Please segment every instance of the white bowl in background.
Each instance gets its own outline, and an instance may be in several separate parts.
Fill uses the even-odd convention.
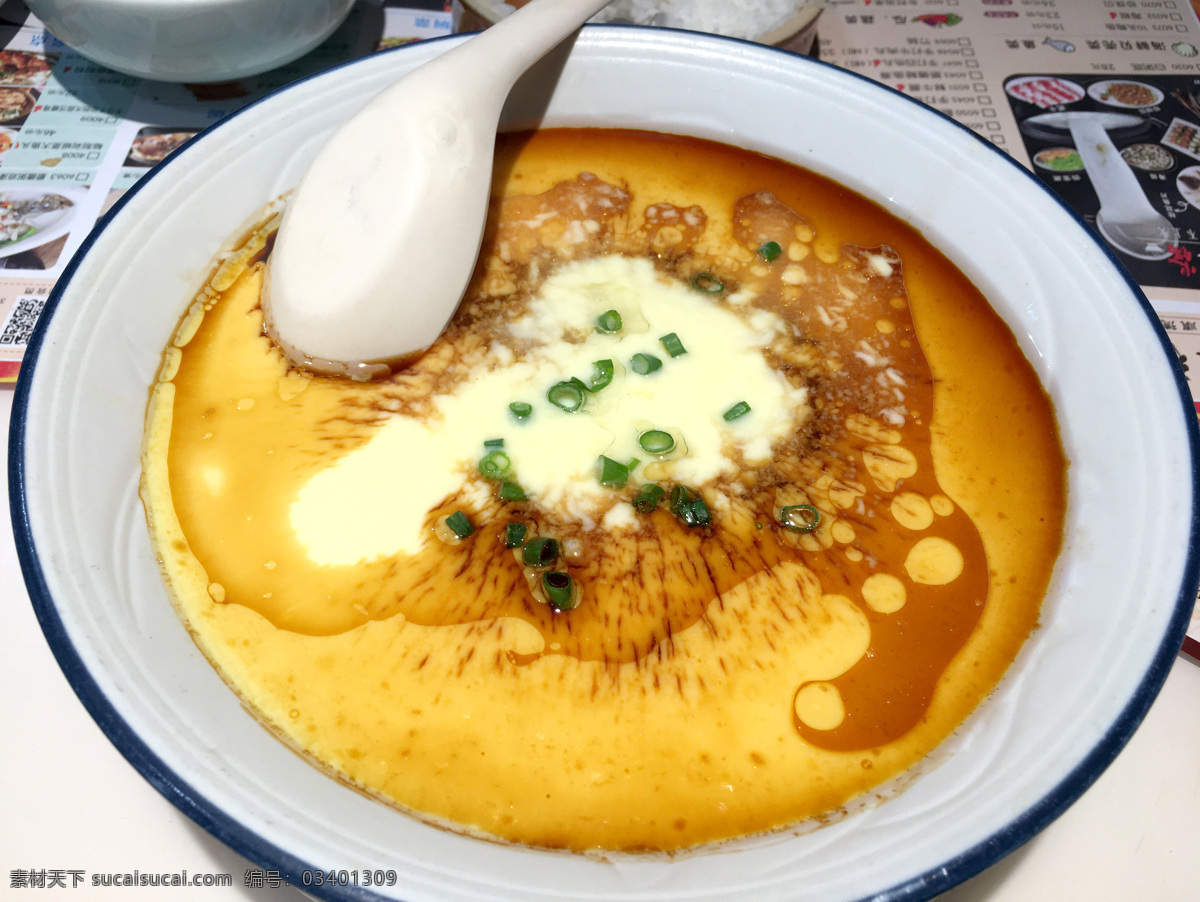
[[[290,751],[247,713],[189,638],[162,586],[138,497],[139,455],[148,389],[180,317],[206,276],[214,250],[296,181],[326,133],[397,75],[455,45],[461,37],[433,40],[372,56],[300,82],[212,127],[139,182],[102,221],[60,279],[25,359],[14,403],[10,472],[15,537],[31,598],[52,648],[76,692],[119,750],[180,809],[252,861],[291,876],[293,885],[325,898],[588,900],[803,898],[807,901],[930,898],[1000,859],[1045,826],[1083,792],[1123,747],[1160,689],[1185,632],[1200,569],[1195,483],[1198,441],[1195,415],[1165,335],[1139,289],[1078,219],[1021,167],[970,131],[908,98],[831,66],[753,43],[683,32],[620,26],[592,26],[518,85],[504,116],[508,125],[606,125],[677,132],[736,144],[809,167],[875,200],[919,229],[973,279],[1011,328],[1055,402],[1070,467],[1066,542],[1040,622],[1007,676],[953,738],[953,749],[895,799],[812,832],[783,831],[681,855],[588,857],[484,842],[429,826],[341,785]],[[317,869],[396,870],[396,887],[303,886],[302,875]]]
[[[355,0],[85,0],[27,0],[28,7],[58,39],[93,61],[120,72],[156,80],[199,83],[232,80],[270,70],[298,58],[325,41],[347,17]]]
[[[803,54],[809,53],[815,41],[818,19],[826,4],[826,0],[796,0],[794,12],[785,19],[763,27],[767,30],[749,36],[752,40]],[[461,14],[457,27],[457,31],[464,32],[486,28],[513,12],[516,6],[507,0],[461,0]],[[640,20],[635,23],[624,24],[656,24]],[[717,31],[713,33],[728,34],[728,32]]]

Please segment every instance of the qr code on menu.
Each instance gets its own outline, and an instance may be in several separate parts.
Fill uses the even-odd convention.
[[[40,315],[45,304],[46,298],[26,297],[18,297],[0,333],[0,347],[27,345]]]

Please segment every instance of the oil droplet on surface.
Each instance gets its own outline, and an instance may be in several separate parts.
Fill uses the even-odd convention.
[[[862,597],[869,607],[880,613],[893,613],[900,610],[905,605],[907,598],[907,593],[904,585],[897,577],[884,573],[870,575],[865,581],[862,588]]]
[[[905,561],[905,568],[913,582],[925,585],[946,585],[955,580],[962,573],[964,565],[963,555],[956,545],[946,539],[939,537],[927,537],[918,541],[910,551]]]
[[[955,509],[954,504],[950,498],[941,494],[936,494],[930,500],[933,511],[940,516],[949,516]]]
[[[916,531],[924,530],[933,524],[934,511],[929,501],[919,494],[911,492],[905,492],[895,496],[891,502],[890,509],[892,515],[900,526]]]
[[[884,492],[894,492],[899,480],[909,478],[916,474],[918,466],[915,455],[906,448],[895,446],[870,445],[863,449],[863,458],[866,469],[880,490]]]
[[[852,525],[843,520],[838,520],[833,523],[831,527],[831,533],[833,540],[841,544],[847,544],[851,542],[856,538],[856,534]]]
[[[802,686],[797,692],[794,705],[796,715],[803,724],[814,730],[830,730],[839,726],[845,718],[845,709],[840,692],[834,685],[824,682],[814,682]]]

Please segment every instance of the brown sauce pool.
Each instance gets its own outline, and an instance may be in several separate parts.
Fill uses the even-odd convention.
[[[283,739],[344,781],[436,822],[518,842],[575,849],[675,849],[822,817],[915,764],[950,733],[995,685],[1033,627],[1061,543],[1066,467],[1050,402],[1009,331],[970,282],[915,231],[851,191],[780,161],[700,140],[636,132],[567,129],[503,136],[498,147],[492,218],[476,278],[451,328],[425,358],[385,381],[362,384],[293,372],[263,333],[258,296],[271,227],[261,228],[227,261],[182,325],[151,402],[142,494],[173,598],[204,652],[255,713]],[[737,471],[696,487],[715,513],[708,527],[688,526],[664,507],[615,532],[536,501],[501,501],[468,465],[461,486],[425,512],[424,531],[465,507],[478,530],[458,545],[439,542],[346,566],[314,561],[288,516],[306,482],[369,444],[395,419],[436,417],[435,397],[457,391],[493,368],[497,341],[520,359],[530,348],[504,331],[564,264],[608,256],[649,260],[661,279],[685,285],[715,277],[724,291],[696,298],[745,319],[763,311],[789,327],[762,359],[808,402],[765,461],[738,460]],[[555,611],[529,590],[529,569],[504,545],[505,527],[515,520],[574,549],[569,569],[584,599],[574,611]],[[778,511],[797,503],[821,513],[811,533],[786,528]],[[663,467],[639,471],[603,505],[627,505],[641,482],[671,474]]]

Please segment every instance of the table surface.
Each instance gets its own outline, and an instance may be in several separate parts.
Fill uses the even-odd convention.
[[[71,899],[116,898],[120,890],[90,885],[93,875],[138,871],[148,873],[229,874],[232,887],[137,888],[136,900],[300,900],[298,890],[245,885],[245,873],[254,866],[193,823],[146,782],[109,742],[75,697],[42,636],[20,574],[10,520],[6,516],[0,536],[0,773],[0,898],[26,898],[12,883],[14,871],[66,871],[66,888],[27,889],[30,898],[69,894]],[[1162,692],[1129,745],[1089,791],[1050,827],[998,864],[940,897],[943,902],[994,902],[1087,899],[1091,902],[1178,902],[1200,898],[1200,870],[1195,853],[1200,847],[1200,666],[1182,656],[1176,660]],[[0,386],[0,435],[7,436],[13,397],[12,386]],[[70,871],[82,872],[86,882],[72,889]],[[7,503],[7,482],[0,482],[0,495]]]

